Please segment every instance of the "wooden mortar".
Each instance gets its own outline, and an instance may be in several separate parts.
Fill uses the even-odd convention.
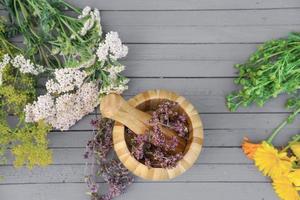
[[[167,100],[177,102],[179,107],[179,112],[183,112],[187,116],[188,120],[189,138],[185,149],[183,158],[177,163],[176,167],[170,169],[149,167],[141,163],[132,156],[127,146],[125,138],[126,134],[124,125],[118,122],[115,123],[113,131],[113,142],[115,151],[118,157],[123,164],[128,169],[134,174],[144,179],[151,180],[164,180],[171,179],[183,173],[189,169],[196,161],[201,151],[203,140],[203,129],[201,120],[199,116],[198,112],[191,103],[187,101],[184,97],[180,96],[175,93],[169,91],[163,90],[151,90],[139,94],[128,101],[129,105],[145,112],[150,111],[156,109],[159,104]]]
[[[121,123],[127,127],[131,130],[136,134],[144,134],[148,131],[152,129],[149,123],[152,116],[148,113],[140,110],[132,106],[119,95],[112,93],[107,95],[101,100],[100,107],[100,111],[103,117],[109,118]],[[184,152],[186,145],[186,140],[178,136],[176,132],[166,127],[159,126],[166,138],[166,142],[171,141],[172,137],[176,137],[179,143],[176,148],[174,153],[179,152]]]

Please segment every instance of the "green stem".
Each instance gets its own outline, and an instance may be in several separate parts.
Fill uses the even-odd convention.
[[[73,27],[70,27],[70,26],[67,22],[66,23],[64,19],[61,19],[62,23],[77,37],[80,41],[80,42],[84,42],[84,40],[77,34],[78,33],[71,28]]]
[[[59,1],[67,7],[71,9],[77,13],[80,14],[81,13],[80,9],[76,8],[68,3],[62,0],[63,1]]]
[[[271,135],[267,140],[268,143],[271,144],[272,144],[272,142],[274,139],[283,128],[288,124],[289,120],[290,117],[294,118],[300,111],[300,108],[299,108],[295,111],[286,119],[275,129]]]
[[[290,142],[289,143],[282,151],[283,152],[287,151],[293,144],[297,143],[300,139],[300,135],[298,135]]]

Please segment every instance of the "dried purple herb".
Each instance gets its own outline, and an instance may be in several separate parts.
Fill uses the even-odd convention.
[[[149,122],[152,128],[149,132],[141,135],[137,135],[127,128],[126,129],[127,137],[130,138],[127,142],[132,154],[135,158],[149,167],[171,168],[175,167],[178,161],[183,158],[183,153],[181,152],[175,154],[170,152],[175,150],[179,142],[177,137],[167,138],[165,136],[162,132],[160,126],[165,126],[177,132],[178,136],[183,138],[187,140],[188,136],[187,119],[185,115],[178,113],[178,104],[175,102],[166,101],[159,105],[157,109],[152,113],[152,116]]]
[[[86,165],[86,169],[90,172],[86,172],[85,180],[90,191],[91,199],[94,200],[110,200],[122,194],[126,190],[129,185],[133,183],[133,177],[128,170],[124,167],[120,161],[114,158],[108,158],[108,156],[111,151],[113,143],[112,142],[112,137],[113,121],[105,118],[101,118],[97,120],[92,120],[91,123],[96,130],[94,130],[94,136],[92,140],[88,141],[84,158],[92,160],[91,165],[87,160]],[[101,176],[108,185],[108,190],[106,194],[101,195],[99,191],[99,184],[96,183],[96,176]]]

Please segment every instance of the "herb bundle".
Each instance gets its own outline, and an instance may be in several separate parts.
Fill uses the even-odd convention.
[[[121,92],[126,89],[127,79],[119,74],[125,68],[117,60],[127,55],[128,49],[124,44],[123,46],[117,32],[110,32],[104,37],[102,30],[99,9],[93,9],[87,6],[81,11],[62,0],[1,0],[0,3],[8,10],[12,25],[15,25],[24,37],[25,43],[27,47],[27,55],[48,67],[53,68],[70,68],[83,69],[88,72],[87,80],[97,82],[101,94],[106,94],[112,91]],[[65,13],[67,8],[70,13]],[[74,12],[76,17],[72,16]]]
[[[67,130],[85,115],[93,111],[99,103],[98,98],[111,92],[121,93],[127,89],[128,79],[119,74],[126,68],[117,61],[126,56],[128,51],[127,46],[123,45],[117,32],[103,34],[100,22],[100,14],[98,10],[86,7],[82,10],[74,7],[62,0],[0,0],[0,2],[9,13],[9,23],[2,32],[1,41],[3,49],[0,56],[2,60],[1,67],[2,80],[1,93],[1,121],[5,125],[1,126],[1,134],[6,135],[0,138],[1,149],[7,149],[7,146],[16,145],[17,149],[11,149],[16,156],[15,166],[20,166],[27,163],[31,168],[35,165],[48,165],[51,161],[51,153],[47,148],[48,141],[46,135],[51,129]],[[6,36],[11,37],[19,33],[24,37],[25,48],[21,50],[6,41]],[[19,121],[14,131],[6,125],[10,115],[16,116]],[[20,137],[14,140],[13,136]]]
[[[126,128],[126,142],[132,155],[140,162],[144,164],[149,167],[162,168],[171,168],[175,167],[178,161],[182,159],[184,153],[182,152],[173,153],[178,145],[178,140],[175,136],[171,140],[167,140],[165,136],[160,129],[160,125],[165,126],[175,131],[178,135],[186,140],[188,139],[189,134],[187,126],[187,119],[185,115],[181,114],[177,111],[178,104],[175,102],[166,101],[160,104],[159,104],[157,109],[152,113],[152,117],[149,123],[151,126],[153,128],[146,133],[138,135],[131,131],[130,129]]]
[[[67,130],[85,115],[93,111],[95,107],[99,104],[98,98],[111,92],[122,93],[127,87],[128,79],[119,74],[126,68],[116,60],[126,56],[128,49],[121,41],[116,32],[110,32],[105,35],[102,34],[102,30],[100,22],[100,14],[98,10],[86,7],[81,11],[61,0],[54,1],[44,0],[3,0],[1,3],[6,7],[9,12],[12,25],[16,25],[24,36],[26,45],[28,50],[27,55],[48,66],[47,71],[46,94],[40,96],[32,104],[28,104],[25,109],[26,115],[25,120],[30,123],[42,120],[56,129]],[[66,7],[76,13],[78,17],[73,17],[65,12]]]
[[[235,79],[235,83],[241,86],[241,89],[232,93],[227,96],[227,106],[231,111],[235,111],[238,107],[242,106],[246,107],[254,103],[262,107],[269,99],[277,97],[279,94],[286,93],[291,94],[296,93],[300,86],[300,33],[291,33],[287,38],[268,41],[258,48],[258,50],[251,55],[248,61],[243,64],[237,64],[236,67],[239,71],[238,78]]]
[[[236,66],[239,71],[239,77],[235,79],[235,83],[241,86],[241,90],[233,92],[227,96],[227,107],[232,111],[236,111],[241,105],[246,107],[254,103],[262,107],[269,99],[277,97],[280,94],[287,94],[289,97],[286,103],[286,108],[293,112],[273,131],[271,141],[288,123],[292,123],[294,119],[300,111],[300,99],[298,95],[298,90],[300,86],[300,33],[290,33],[290,35],[286,38],[268,41],[259,47],[257,51],[253,53],[245,63],[236,65]]]

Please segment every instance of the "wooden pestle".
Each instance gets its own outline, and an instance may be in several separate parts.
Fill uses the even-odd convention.
[[[130,129],[137,134],[143,134],[147,132],[151,127],[149,124],[149,120],[151,119],[151,115],[145,112],[139,110],[133,107],[126,102],[121,96],[117,94],[112,93],[105,96],[101,101],[100,105],[100,109],[102,116],[108,118],[112,119],[121,123]],[[182,138],[178,136],[176,132],[166,127],[160,126],[161,130],[168,140],[173,136],[177,137],[179,142],[176,148],[175,152],[183,152],[186,146],[186,141]]]

